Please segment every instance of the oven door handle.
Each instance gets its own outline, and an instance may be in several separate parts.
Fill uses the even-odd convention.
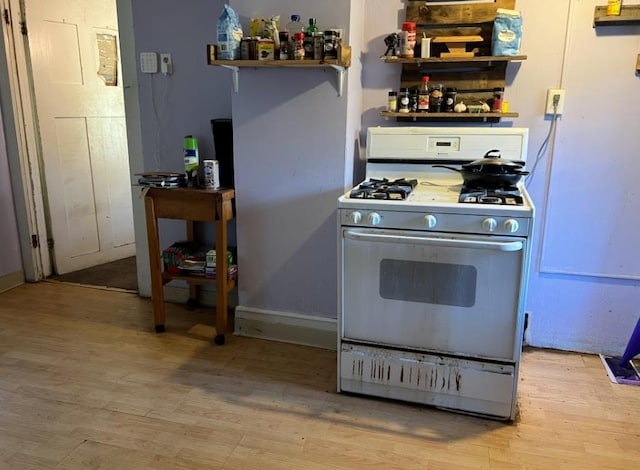
[[[523,249],[523,241],[513,241],[503,242],[440,238],[430,237],[420,237],[379,234],[360,233],[349,231],[344,231],[345,238],[357,241],[365,241],[408,244],[416,244],[458,248],[485,249],[510,252],[519,251]]]

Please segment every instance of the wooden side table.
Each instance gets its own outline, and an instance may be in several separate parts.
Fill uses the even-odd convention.
[[[216,335],[214,342],[219,345],[224,344],[228,325],[228,293],[235,285],[235,281],[228,278],[227,250],[228,246],[228,222],[234,218],[232,203],[236,192],[232,189],[223,189],[217,190],[189,188],[169,188],[147,188],[144,195],[150,267],[153,313],[156,333],[165,332],[165,311],[163,285],[173,280],[182,280],[189,283],[190,299],[197,299],[197,285],[216,283]],[[186,276],[163,272],[162,267],[157,222],[159,218],[186,220],[187,240],[192,241],[194,237],[194,222],[215,222],[216,279],[194,276]]]

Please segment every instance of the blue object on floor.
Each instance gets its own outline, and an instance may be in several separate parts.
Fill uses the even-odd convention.
[[[620,365],[625,366],[634,357],[640,353],[640,318],[638,321],[633,332],[623,355],[620,360]]]

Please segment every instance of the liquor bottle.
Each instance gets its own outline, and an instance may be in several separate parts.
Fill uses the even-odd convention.
[[[313,34],[319,31],[319,29],[317,26],[317,22],[316,18],[309,18],[309,21],[308,19],[309,24],[307,27],[305,32],[306,32],[313,36]]]
[[[422,77],[422,83],[419,90],[418,97],[418,112],[429,112],[429,81],[430,77],[426,75]]]

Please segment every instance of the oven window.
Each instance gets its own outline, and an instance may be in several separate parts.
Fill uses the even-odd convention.
[[[394,259],[383,259],[380,264],[380,278],[379,291],[382,298],[391,300],[406,301],[464,307],[473,307],[475,303],[477,279],[477,271],[475,267],[467,265],[426,262],[398,260]]]

